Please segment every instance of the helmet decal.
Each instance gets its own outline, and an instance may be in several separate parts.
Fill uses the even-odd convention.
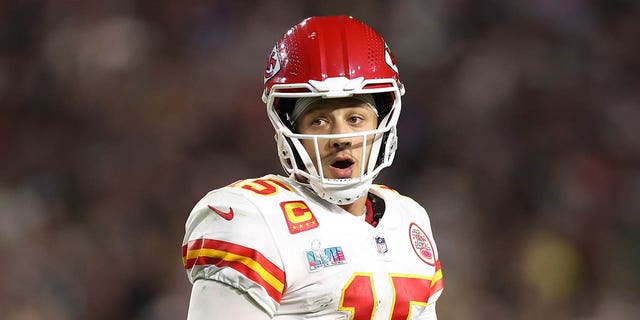
[[[280,61],[277,49],[277,44],[273,49],[267,60],[267,64],[265,70],[264,77],[264,81],[265,83],[271,78],[277,74],[280,70]]]
[[[384,51],[385,55],[385,61],[387,65],[391,68],[397,73],[399,73],[398,68],[396,64],[396,60],[394,56],[391,52],[390,49],[386,43],[385,41],[385,47]]]

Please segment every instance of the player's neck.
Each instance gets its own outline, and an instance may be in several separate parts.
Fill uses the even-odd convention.
[[[366,200],[367,200],[366,196],[362,197],[354,202],[350,204],[344,205],[339,206],[346,211],[347,211],[356,216],[360,216],[366,213],[365,211],[366,207]]]

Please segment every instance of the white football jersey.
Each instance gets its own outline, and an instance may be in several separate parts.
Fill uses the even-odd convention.
[[[374,185],[369,192],[384,201],[384,214],[376,227],[337,206],[322,200],[310,190],[285,177],[269,175],[258,179],[242,180],[209,193],[195,206],[186,223],[186,234],[182,246],[183,262],[191,282],[201,279],[219,281],[246,293],[250,297],[274,319],[435,319],[435,303],[443,290],[443,281],[436,247],[426,211],[414,201],[384,186]]]

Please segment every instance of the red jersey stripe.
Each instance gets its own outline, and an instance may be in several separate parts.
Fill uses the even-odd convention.
[[[443,274],[442,275],[440,260],[436,261],[436,262],[434,275],[431,282],[430,289],[430,295],[432,295],[443,288],[444,287]]]
[[[186,269],[190,269],[195,265],[214,265],[218,267],[228,267],[232,268],[263,287],[276,302],[280,302],[282,294],[286,285],[284,272],[260,253],[250,248],[223,241],[211,239],[198,239],[189,242],[182,247],[183,263]]]

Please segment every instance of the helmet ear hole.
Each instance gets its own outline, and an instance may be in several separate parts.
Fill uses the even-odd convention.
[[[290,144],[287,143],[284,136],[280,134],[276,134],[275,138],[277,146],[278,154],[278,158],[279,156],[281,164],[284,170],[289,173],[294,170],[291,160],[292,148],[291,150]]]

